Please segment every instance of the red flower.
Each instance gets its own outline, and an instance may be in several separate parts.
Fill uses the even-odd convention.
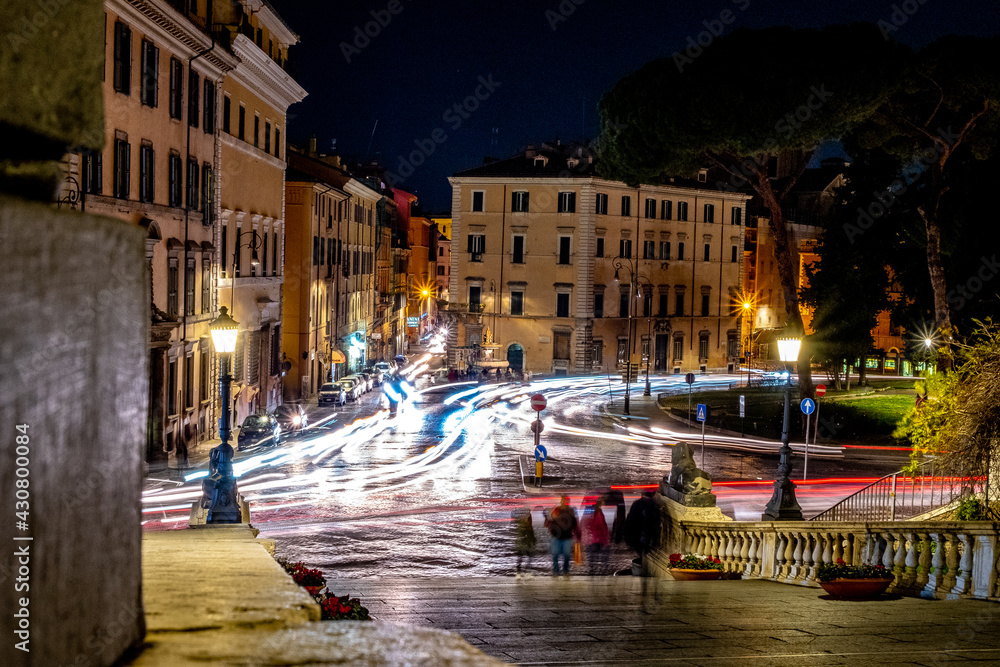
[[[846,565],[846,563],[843,559],[839,558],[838,558],[836,562],[839,565]]]

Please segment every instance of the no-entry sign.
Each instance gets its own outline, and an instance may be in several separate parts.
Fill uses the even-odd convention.
[[[815,393],[818,398],[823,397],[826,393],[826,388],[824,384],[820,384],[816,386]]]
[[[540,394],[536,394],[531,397],[530,402],[531,408],[536,411],[539,412],[545,409],[547,405],[547,402],[544,396]]]

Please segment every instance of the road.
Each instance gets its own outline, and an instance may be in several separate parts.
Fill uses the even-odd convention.
[[[555,506],[560,491],[567,489],[575,506],[599,490],[621,489],[629,503],[669,470],[669,447],[680,437],[692,437],[638,420],[626,422],[614,415],[621,405],[621,385],[609,385],[607,378],[557,378],[522,384],[431,386],[425,379],[412,376],[407,399],[395,418],[380,408],[377,390],[342,409],[313,408],[308,431],[275,447],[260,446],[239,454],[234,464],[241,493],[251,502],[254,526],[279,543],[279,554],[345,577],[444,575],[506,575],[514,571],[512,509],[531,507],[540,544],[533,568],[541,573],[546,566],[547,536],[542,528],[541,508]],[[737,519],[759,519],[777,465],[776,444],[747,439],[708,437],[703,467],[712,473],[721,508]],[[874,478],[900,468],[901,457],[825,448],[810,453],[810,477],[835,479],[799,486],[799,498],[805,510],[816,513]],[[185,527],[190,504],[198,497],[203,471],[193,471],[182,485],[148,479],[143,497],[146,531]],[[532,447],[530,394],[543,393],[548,398],[543,439],[550,454],[543,489],[525,489],[522,473],[530,475]],[[601,574],[627,567],[632,555],[621,544]],[[680,391],[682,377],[656,378],[653,392]],[[709,380],[721,387],[736,381],[735,376],[711,376]],[[699,433],[692,438],[699,463],[701,441]],[[615,393],[615,402],[607,409],[609,386]],[[614,519],[614,508],[606,508],[609,527]]]

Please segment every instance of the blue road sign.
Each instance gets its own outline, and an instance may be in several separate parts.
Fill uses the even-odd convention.
[[[808,415],[812,414],[815,410],[815,403],[812,399],[808,398],[804,398],[801,402],[801,409],[804,414]]]
[[[707,419],[707,404],[697,404],[696,419],[699,422],[705,422]]]
[[[534,455],[537,461],[545,461],[547,457],[547,451],[544,446],[539,444],[535,446]]]

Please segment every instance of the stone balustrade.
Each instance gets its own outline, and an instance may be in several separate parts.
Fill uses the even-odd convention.
[[[967,597],[996,600],[999,596],[998,525],[991,522],[822,522],[754,522],[672,521],[668,519],[665,523],[664,547],[651,556],[649,569],[656,573],[665,570],[669,554],[675,551],[719,558],[726,572],[740,575],[744,578],[757,578],[798,585],[818,586],[817,571],[820,565],[841,559],[850,564],[882,565],[893,573],[894,581],[889,590],[898,594],[937,598]]]

